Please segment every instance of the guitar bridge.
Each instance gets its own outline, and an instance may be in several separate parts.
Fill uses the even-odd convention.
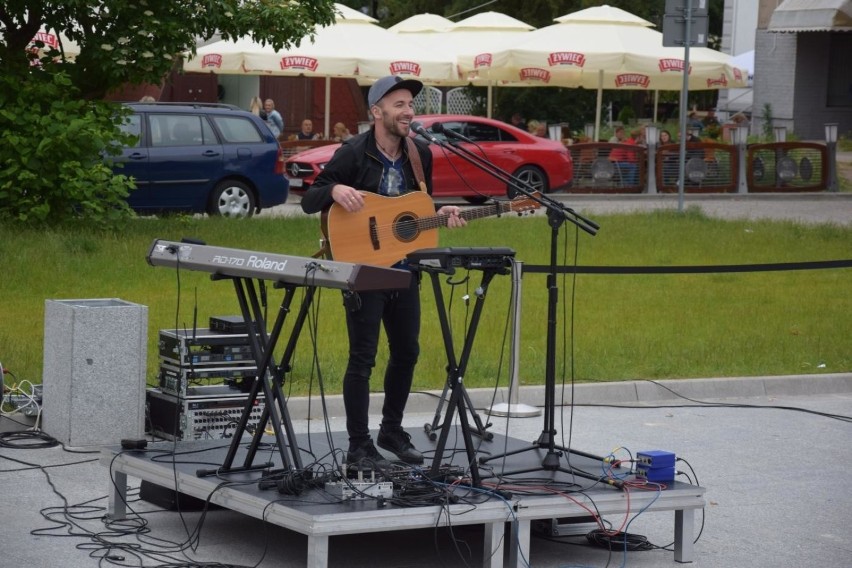
[[[376,223],[376,219],[373,215],[369,220],[369,225],[370,239],[374,250],[379,250],[380,246],[377,228]]]

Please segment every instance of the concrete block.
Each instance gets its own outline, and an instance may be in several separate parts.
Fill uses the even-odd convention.
[[[43,387],[44,431],[66,445],[79,446],[118,444],[122,438],[144,437],[144,417],[148,310],[146,306],[113,298],[109,299],[45,300]]]

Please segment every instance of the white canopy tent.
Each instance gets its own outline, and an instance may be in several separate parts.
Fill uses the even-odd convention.
[[[556,18],[556,24],[523,35],[501,50],[491,54],[490,65],[466,66],[460,60],[460,72],[481,78],[489,78],[512,86],[549,86],[580,87],[597,90],[596,126],[595,139],[601,121],[602,89],[681,90],[684,64],[683,49],[663,47],[661,33],[650,29],[653,24],[623,10],[607,6],[599,6]],[[690,53],[689,88],[697,90],[745,86],[746,73],[733,65],[730,56],[707,48],[691,48]]]
[[[454,23],[442,30],[427,26],[415,26],[411,24],[402,25],[405,21],[388,29],[400,35],[404,35],[421,44],[424,48],[437,49],[456,60],[459,69],[475,68],[483,64],[490,65],[491,52],[501,49],[507,43],[535,29],[533,26],[507,15],[495,12],[483,12]],[[447,81],[430,82],[437,85],[456,86],[474,84],[487,87],[487,114],[491,117],[493,79],[479,79],[475,74],[460,73],[455,79]],[[409,21],[419,17],[414,15]]]
[[[236,74],[277,75],[300,75],[326,78],[325,136],[329,134],[330,77],[345,77],[372,80],[388,75],[398,75],[416,78],[425,82],[454,80],[457,76],[455,60],[441,51],[425,48],[419,44],[397,35],[375,24],[376,20],[346,6],[335,4],[338,15],[334,24],[316,29],[314,37],[303,38],[298,46],[276,52],[271,46],[261,45],[246,38],[235,41],[224,40],[199,48],[196,55],[184,63],[184,71]]]

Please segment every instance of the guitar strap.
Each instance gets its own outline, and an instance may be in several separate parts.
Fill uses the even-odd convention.
[[[415,177],[419,187],[420,191],[427,192],[428,190],[426,183],[422,162],[419,152],[413,138],[407,137],[406,138],[407,147],[409,158],[411,162]]]

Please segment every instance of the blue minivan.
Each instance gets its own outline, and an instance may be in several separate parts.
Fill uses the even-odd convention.
[[[278,142],[266,124],[257,116],[232,105],[197,103],[125,103],[133,111],[123,130],[139,137],[136,146],[126,148],[115,159],[114,171],[133,178],[137,187],[128,197],[128,204],[138,213],[172,212],[177,211],[234,217],[248,217],[263,209],[284,203],[288,197],[289,183],[283,172],[284,158]]]

